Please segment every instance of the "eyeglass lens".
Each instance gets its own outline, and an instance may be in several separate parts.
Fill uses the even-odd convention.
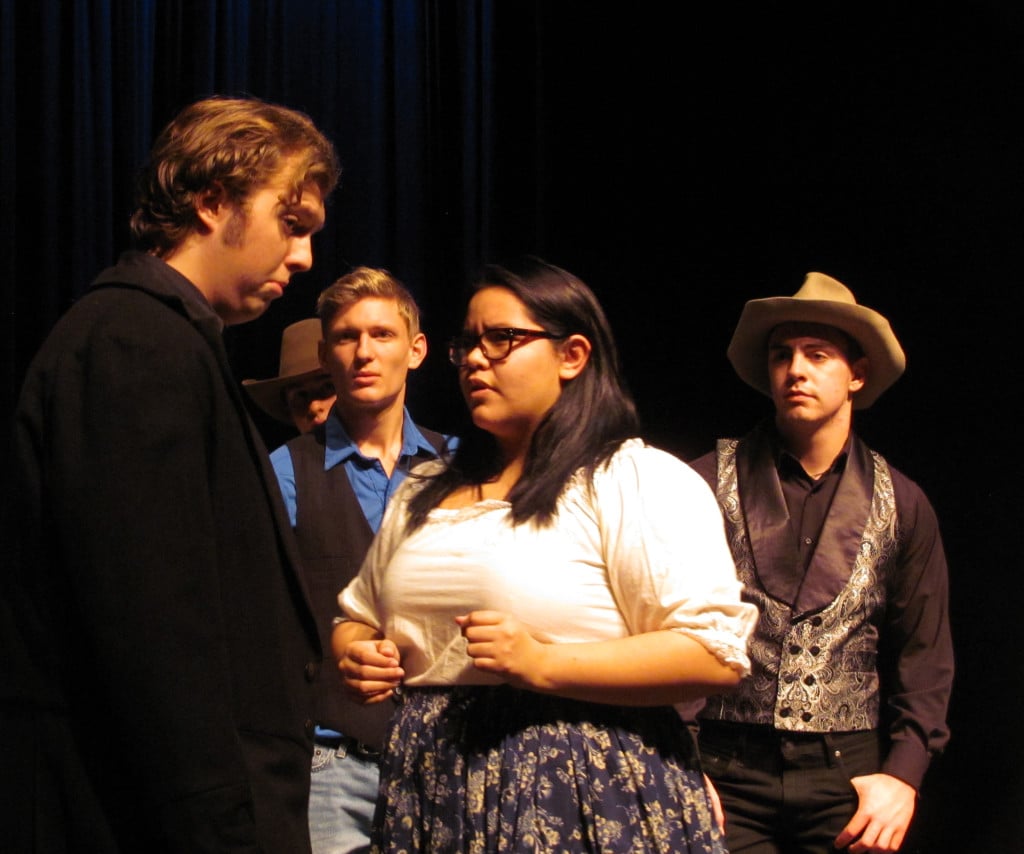
[[[449,346],[449,360],[457,367],[464,365],[469,353],[478,346],[487,360],[500,361],[509,356],[517,339],[533,340],[541,338],[553,338],[552,334],[544,330],[534,330],[513,328],[488,329],[479,335],[465,334],[454,338]]]

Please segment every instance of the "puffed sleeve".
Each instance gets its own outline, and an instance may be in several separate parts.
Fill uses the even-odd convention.
[[[422,483],[420,476],[435,473],[441,464],[434,459],[416,467],[396,491],[385,511],[380,528],[374,538],[357,575],[338,595],[339,607],[345,619],[361,622],[379,629],[381,621],[378,605],[378,595],[383,574],[393,554],[405,537],[408,518],[408,502]]]
[[[745,645],[757,621],[757,607],[740,600],[741,585],[726,540],[723,521],[711,490],[696,473],[675,456],[635,441],[626,444],[594,478],[594,495],[611,587],[631,634],[672,628],[696,639],[724,663],[746,676],[751,668]]]

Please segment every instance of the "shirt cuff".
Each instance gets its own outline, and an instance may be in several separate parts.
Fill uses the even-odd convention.
[[[915,790],[919,790],[930,763],[931,758],[923,745],[909,737],[893,740],[888,754],[882,763],[881,772],[897,778],[911,785]]]

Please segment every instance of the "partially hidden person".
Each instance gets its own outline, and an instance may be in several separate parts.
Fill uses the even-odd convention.
[[[336,399],[336,393],[329,373],[321,366],[318,353],[321,336],[321,324],[319,318],[313,317],[294,322],[283,329],[281,339],[278,375],[267,379],[243,379],[242,386],[261,410],[279,422],[294,427],[300,435],[310,432],[325,422]]]

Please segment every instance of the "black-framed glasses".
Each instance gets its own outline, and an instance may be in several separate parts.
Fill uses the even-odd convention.
[[[479,346],[484,356],[490,361],[500,361],[507,358],[515,347],[534,340],[549,339],[558,339],[566,337],[545,330],[527,329],[511,327],[488,329],[478,335],[464,333],[455,337],[449,342],[448,349],[449,361],[458,368],[465,365],[468,355],[472,350]]]

